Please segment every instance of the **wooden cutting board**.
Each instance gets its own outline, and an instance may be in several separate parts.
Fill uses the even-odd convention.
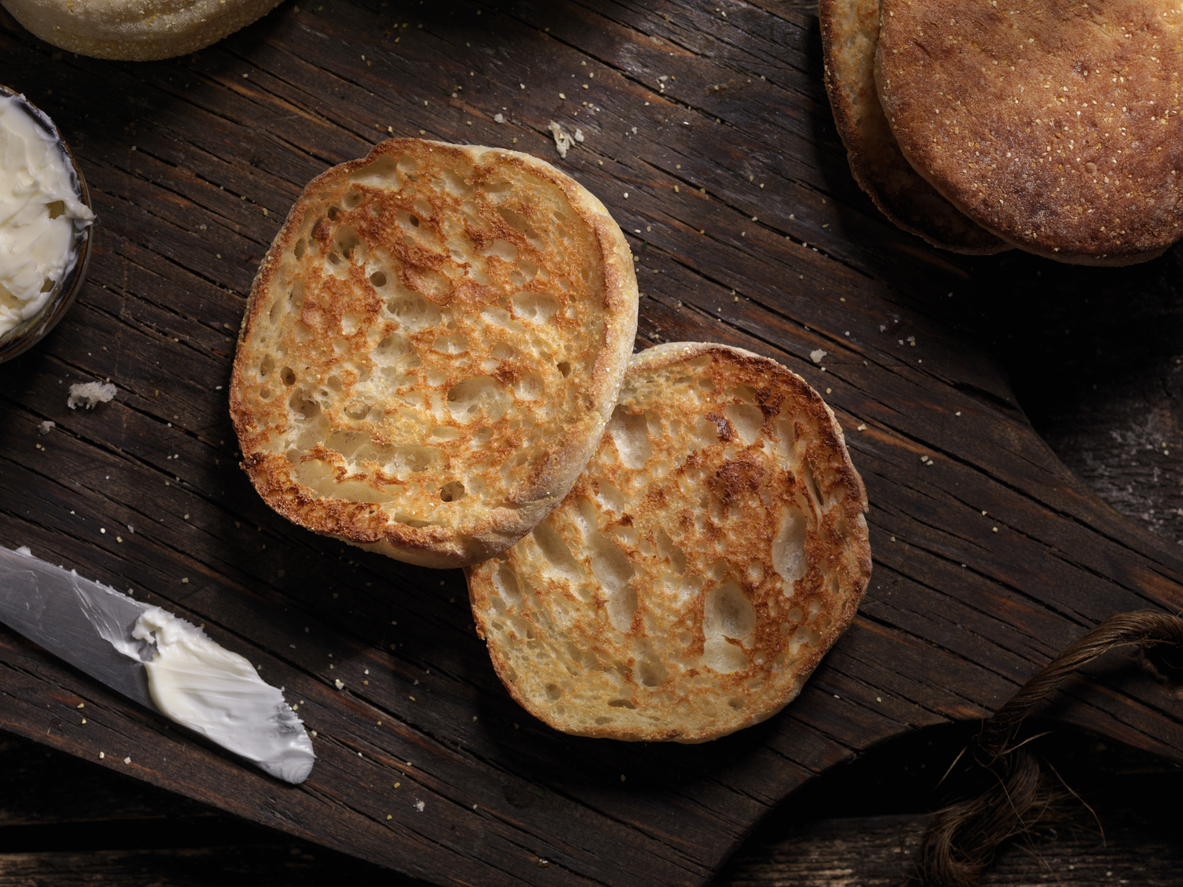
[[[276,783],[126,702],[12,634],[0,631],[0,727],[188,797],[432,882],[495,885],[703,884],[762,815],[809,778],[885,739],[929,725],[988,716],[1062,647],[1111,613],[1134,609],[1180,610],[1180,551],[1123,521],[1071,476],[1032,430],[984,340],[1023,330],[1024,315],[1046,298],[1091,305],[1180,296],[1180,251],[1130,269],[1076,269],[1020,255],[970,259],[937,252],[886,224],[852,182],[823,91],[816,12],[798,2],[544,2],[396,4],[359,2],[283,6],[254,26],[201,53],[166,62],[138,64],[92,61],[46,47],[0,13],[0,80],[44,107],[68,137],[90,182],[99,228],[88,282],[71,314],[39,348],[0,368],[0,528],[1,538],[203,624],[217,641],[248,656],[296,704],[312,731],[319,762],[303,787]],[[767,723],[705,746],[626,745],[557,735],[519,710],[500,686],[474,633],[461,574],[409,567],[298,531],[265,508],[242,473],[225,397],[236,334],[256,266],[298,192],[312,176],[393,133],[529,150],[563,167],[602,199],[631,238],[643,297],[638,345],[685,339],[734,343],[779,359],[821,391],[837,412],[868,490],[875,571],[859,617],[792,706]],[[1057,696],[1046,717],[1183,760],[1183,705],[1125,657],[1115,656]],[[119,396],[89,412],[66,408],[70,383],[110,379]],[[583,137],[561,160],[547,128],[552,121]]]

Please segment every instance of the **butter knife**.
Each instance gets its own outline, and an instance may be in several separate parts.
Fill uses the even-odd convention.
[[[247,659],[216,644],[201,629],[160,608],[149,606],[110,588],[35,558],[26,547],[11,551],[0,546],[0,621],[61,659],[136,702],[209,739],[281,780],[298,785],[308,777],[315,759],[310,739],[299,717],[284,700],[281,690],[265,683]]]

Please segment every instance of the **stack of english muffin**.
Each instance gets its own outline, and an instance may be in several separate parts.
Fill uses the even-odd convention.
[[[959,252],[986,253],[1013,247],[1063,262],[1122,266],[1156,257],[1183,236],[1183,141],[1179,89],[1183,74],[1183,8],[1163,0],[1110,0],[1092,5],[1060,0],[821,0],[819,8],[829,95],[856,179],[892,221],[936,245]]]

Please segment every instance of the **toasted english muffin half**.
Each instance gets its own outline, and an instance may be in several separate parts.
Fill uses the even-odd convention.
[[[254,22],[277,5],[279,0],[2,0],[1,4],[30,32],[54,46],[83,55],[105,59],[143,61],[170,58],[199,50]]]
[[[897,141],[909,162],[961,211],[1003,239],[1027,251],[1064,262],[1119,266],[1157,256],[1183,236],[1183,119],[1179,115],[1179,91],[1183,76],[1183,9],[1173,0],[1105,0],[1097,5],[1054,0],[882,0],[876,71],[879,96]]]
[[[561,506],[507,553],[466,570],[477,631],[485,639],[496,671],[513,697],[532,714],[556,729],[579,735],[631,740],[707,741],[767,719],[795,697],[824,654],[852,621],[871,572],[864,486],[848,455],[841,430],[828,406],[803,380],[772,360],[738,349],[712,344],[680,343],[656,346],[633,356],[617,408],[595,456]]]
[[[435,567],[462,566],[506,550],[561,501],[593,453],[614,406],[635,336],[638,296],[631,254],[619,228],[599,201],[567,175],[530,155],[497,149],[396,138],[379,144],[365,158],[336,166],[314,179],[300,196],[260,266],[241,329],[231,382],[230,407],[249,477],[268,504],[297,524],[408,562]]]
[[[967,218],[912,168],[901,152],[879,101],[874,78],[875,53],[879,36],[879,0],[818,0],[826,86],[838,131],[846,149],[853,177],[880,210],[895,225],[937,247],[964,254],[992,254],[1011,249],[1010,245]]]

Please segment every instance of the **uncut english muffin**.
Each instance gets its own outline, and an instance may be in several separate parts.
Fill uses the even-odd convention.
[[[1111,0],[1090,4],[1060,0],[883,0],[876,72],[880,98],[896,138],[909,162],[958,208],[1003,239],[1033,253],[1067,262],[1120,265],[1155,257],[1183,236],[1183,201],[1179,200],[1183,142],[1179,92],[1183,71],[1183,7],[1164,0]]]
[[[838,131],[847,150],[853,177],[884,215],[901,229],[919,236],[934,246],[965,254],[993,254],[1009,249],[1009,245],[968,219],[912,168],[900,151],[878,98],[874,77],[874,59],[879,36],[879,0],[820,0],[819,5],[826,87]]]
[[[501,552],[533,527],[568,491],[596,446],[614,405],[636,332],[637,290],[631,255],[620,230],[600,202],[572,179],[529,154],[396,138],[376,145],[367,157],[331,168],[307,185],[264,259],[252,289],[233,369],[230,405],[248,473],[263,498],[279,513],[305,527],[412,563],[438,567],[461,566]]]
[[[515,700],[553,728],[576,734],[630,740],[706,741],[762,721],[793,700],[824,654],[852,620],[871,573],[864,487],[848,456],[841,431],[829,408],[804,381],[775,362],[747,352],[719,345],[678,343],[653,347],[633,357],[617,407],[598,451],[562,505],[507,553],[466,570],[477,631],[486,641],[495,669]]]
[[[255,21],[277,5],[279,0],[2,0],[1,4],[30,32],[54,46],[83,55],[108,59],[143,61],[170,58],[203,48]]]

